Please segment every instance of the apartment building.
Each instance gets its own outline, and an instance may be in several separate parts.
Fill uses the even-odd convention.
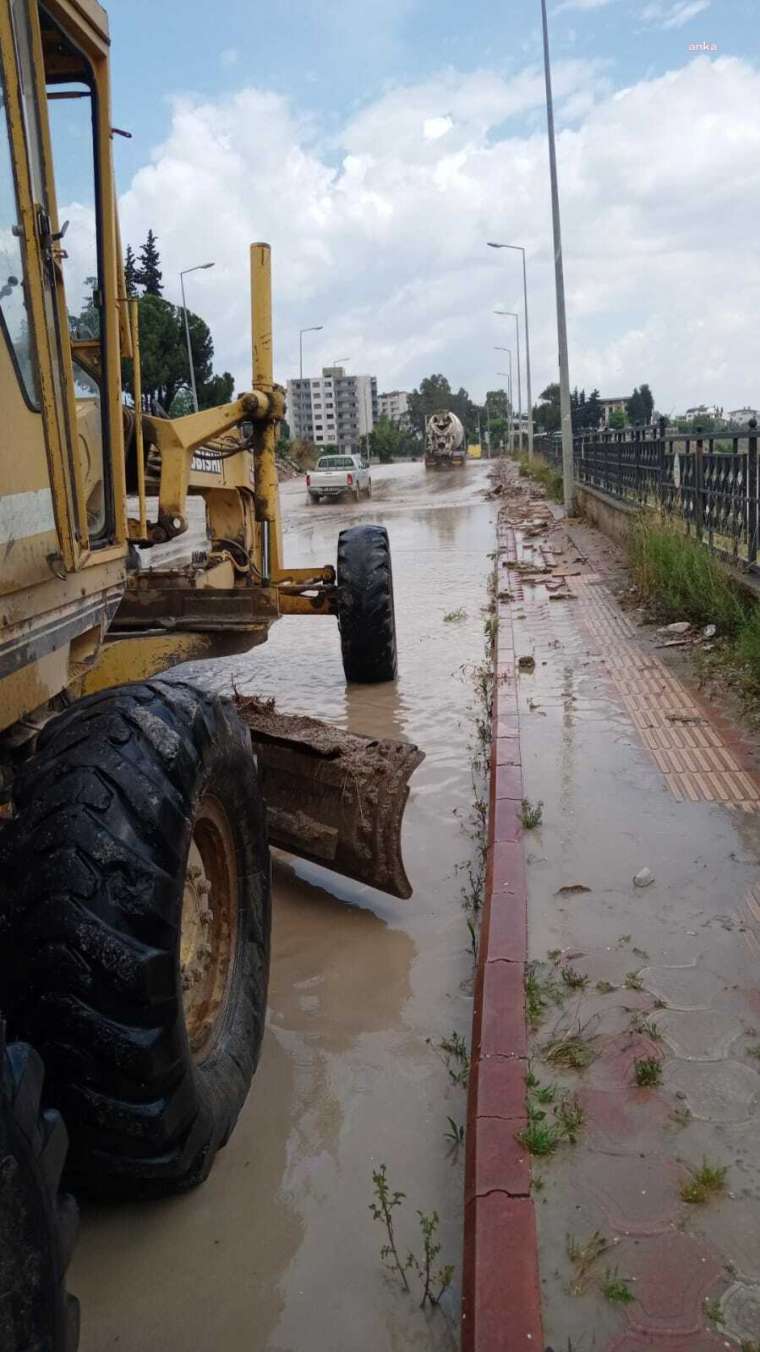
[[[402,391],[381,392],[378,398],[379,415],[386,418],[400,426],[408,425],[409,405],[409,393]]]
[[[287,386],[287,418],[293,438],[311,441],[318,446],[335,446],[339,452],[357,452],[365,448],[365,439],[373,429],[379,415],[376,377],[367,375],[347,375],[343,367],[323,367],[321,377],[289,380]]]

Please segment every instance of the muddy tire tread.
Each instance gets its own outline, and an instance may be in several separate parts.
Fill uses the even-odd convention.
[[[339,534],[337,579],[341,597],[338,616],[344,671],[348,681],[358,683],[376,683],[394,680],[397,675],[397,653],[392,571],[389,540],[386,529],[382,526],[366,524],[346,529]]]
[[[247,937],[246,955],[257,975],[254,986],[240,984],[235,1026],[246,1028],[251,1043],[242,1067],[229,1055],[212,1058],[202,1080],[192,1067],[178,996],[178,905],[192,829],[192,798],[208,748],[228,746],[249,792],[258,777],[248,735],[228,701],[177,681],[154,680],[91,696],[44,727],[35,756],[22,771],[16,784],[14,829],[0,847],[19,902],[11,923],[18,961],[10,999],[11,1026],[39,1046],[48,1067],[48,1098],[64,1112],[72,1136],[72,1176],[97,1194],[176,1192],[200,1182],[232,1129],[255,1068],[263,1029],[268,961],[268,877],[256,881],[264,895],[262,928]],[[259,805],[256,834],[266,842],[262,803],[254,797],[251,812]]]

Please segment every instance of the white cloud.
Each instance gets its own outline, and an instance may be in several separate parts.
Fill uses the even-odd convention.
[[[328,363],[335,352],[350,354],[352,370],[376,372],[382,387],[410,387],[435,368],[479,395],[496,383],[493,343],[500,341],[494,305],[516,310],[522,304],[519,256],[485,249],[489,237],[527,245],[535,395],[555,375],[556,359],[551,230],[541,74],[530,68],[508,80],[488,71],[465,75],[452,71],[413,87],[393,90],[359,111],[342,129],[338,163],[284,99],[266,90],[247,88],[222,101],[178,101],[169,137],[122,198],[123,235],[136,246],[151,225],[159,237],[168,296],[176,299],[178,270],[214,258],[215,270],[188,278],[189,300],[209,320],[216,342],[219,367],[233,369],[241,388],[249,382],[250,355],[247,248],[250,240],[267,239],[273,244],[277,372],[281,380],[297,371],[298,327],[323,323],[325,332],[309,335],[308,364]],[[596,70],[578,62],[555,67],[558,107],[574,110],[573,122],[561,121],[558,148],[573,382],[615,393],[647,380],[663,409],[700,402],[758,406],[755,315],[760,304],[760,270],[753,225],[760,208],[760,72],[738,58],[697,59],[668,74],[612,93]],[[592,86],[601,92],[596,105],[581,97]],[[428,133],[445,119],[451,124],[436,138]]]
[[[683,26],[692,19],[709,8],[712,0],[656,0],[656,2],[647,4],[641,12],[641,17],[646,23],[666,29],[676,29]]]
[[[561,0],[561,2],[556,8],[554,12],[558,14],[568,10],[589,11],[599,9],[605,7],[609,4],[614,2],[614,0]]]

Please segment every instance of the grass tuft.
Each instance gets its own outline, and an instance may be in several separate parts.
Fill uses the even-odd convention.
[[[610,1303],[630,1304],[635,1298],[627,1281],[619,1277],[617,1269],[613,1270],[608,1269],[601,1287],[603,1295]]]
[[[463,620],[467,617],[467,613],[464,607],[460,607],[447,613],[443,617],[443,623],[455,623]]]
[[[705,1204],[711,1197],[719,1195],[724,1191],[727,1172],[726,1166],[711,1165],[705,1158],[700,1169],[690,1171],[691,1175],[690,1179],[681,1186],[680,1193],[681,1199],[685,1202],[697,1205]]]
[[[661,620],[687,620],[696,625],[716,624],[721,635],[736,636],[747,624],[747,607],[736,585],[710,551],[694,539],[665,524],[654,523],[644,517],[635,527],[630,541],[630,554],[633,573],[640,595]],[[757,624],[758,651],[760,654],[760,618]]]
[[[534,804],[528,799],[523,799],[521,807],[521,819],[522,825],[525,830],[530,830],[534,829],[540,825],[543,819],[543,803],[540,801]]]
[[[662,1064],[658,1058],[643,1058],[635,1060],[634,1075],[636,1084],[640,1087],[649,1087],[659,1085],[662,1077]]]
[[[542,456],[536,453],[530,461],[526,455],[520,456],[518,460],[520,477],[528,477],[544,487],[548,497],[558,502],[563,502],[563,483],[562,474]]]

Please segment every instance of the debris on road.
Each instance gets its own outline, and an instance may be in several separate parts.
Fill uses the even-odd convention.
[[[655,880],[654,874],[648,867],[644,867],[635,874],[633,879],[634,885],[640,888],[645,888],[653,884]]]

